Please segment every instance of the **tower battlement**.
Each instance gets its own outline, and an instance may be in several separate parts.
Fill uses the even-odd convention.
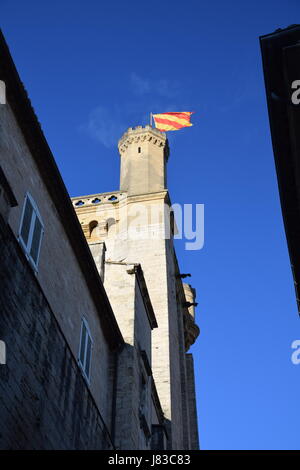
[[[160,147],[164,147],[165,158],[168,159],[169,155],[169,148],[166,133],[160,131],[156,129],[149,125],[143,126],[130,127],[123,135],[118,142],[118,147],[120,154],[124,153],[128,147],[132,144],[137,144],[141,142],[152,142],[153,145]]]
[[[155,128],[149,125],[145,125],[147,126],[140,126],[130,127],[125,131],[123,135],[120,139],[119,142],[126,136],[129,135],[146,132],[147,131],[151,131],[155,134],[160,137],[162,137],[162,136],[166,138],[166,133],[162,132]]]

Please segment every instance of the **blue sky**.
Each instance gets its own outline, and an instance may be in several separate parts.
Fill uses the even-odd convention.
[[[191,281],[198,294],[197,320],[202,334],[192,350],[195,358],[200,437],[202,449],[300,449],[299,427],[300,411],[299,393],[300,367],[291,363],[291,342],[300,338],[300,329],[281,213],[269,129],[258,36],[300,21],[300,5],[298,0],[222,1],[129,1],[28,1],[0,0],[0,24],[71,196],[108,191],[119,188],[119,159],[116,142],[127,127],[147,124],[149,112],[194,111],[193,127],[169,134],[170,150],[168,183],[173,203],[205,203],[205,245],[201,251],[185,251],[183,241],[176,241],[181,272],[192,272]]]

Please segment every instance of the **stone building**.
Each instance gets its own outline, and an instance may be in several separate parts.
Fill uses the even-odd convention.
[[[0,449],[198,449],[198,438],[193,359],[187,351],[200,333],[194,319],[195,290],[183,283],[173,245],[174,222],[166,182],[166,168],[169,151],[166,135],[148,126],[129,129],[118,142],[121,158],[121,182],[119,191],[70,199],[26,92],[17,72],[4,39],[0,33],[0,80],[5,86],[5,103],[0,104],[0,273],[2,287],[0,294],[0,340],[6,346],[6,364],[0,364]]]

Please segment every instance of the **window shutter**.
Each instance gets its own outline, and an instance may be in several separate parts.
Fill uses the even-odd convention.
[[[33,208],[31,203],[28,197],[27,196],[26,201],[25,208],[23,216],[21,232],[20,234],[25,245],[27,247],[29,235],[31,223],[33,212]]]
[[[86,345],[86,341],[87,331],[84,322],[82,322],[81,339],[80,349],[80,353],[79,358],[82,365],[84,365],[85,353]]]
[[[91,340],[91,339],[88,335],[87,342],[86,360],[85,367],[85,372],[87,377],[89,378],[90,372],[91,354],[91,345],[92,347]]]
[[[33,260],[35,264],[37,264],[39,251],[41,239],[42,237],[42,225],[37,216],[35,219],[35,223],[31,246],[30,255]]]
[[[92,348],[92,340],[88,325],[85,319],[83,317],[81,327],[81,334],[79,351],[78,362],[85,378],[90,381],[91,364]]]
[[[37,269],[41,244],[42,237],[44,232],[44,228],[43,223],[38,210],[37,206],[29,193],[27,193],[24,204],[24,208],[19,231],[19,239],[28,259],[36,272],[37,272]]]

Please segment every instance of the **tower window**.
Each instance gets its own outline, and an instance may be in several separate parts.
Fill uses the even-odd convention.
[[[29,193],[27,193],[25,199],[19,232],[19,236],[18,237],[27,257],[34,268],[37,272],[37,270],[42,239],[44,231],[44,226],[37,207],[33,199]]]
[[[80,367],[82,371],[84,376],[89,383],[90,381],[91,362],[92,348],[92,339],[88,324],[85,318],[82,318],[81,329],[80,343],[78,361]]]
[[[141,147],[138,147],[138,153],[141,153]]]

